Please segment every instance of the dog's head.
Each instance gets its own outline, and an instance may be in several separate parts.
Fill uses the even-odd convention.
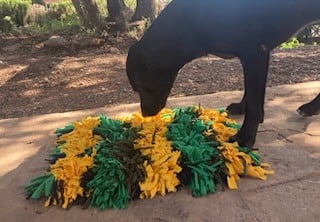
[[[133,90],[139,93],[142,114],[145,116],[152,116],[157,114],[165,105],[175,79],[175,74],[164,68],[157,67],[154,65],[156,62],[149,62],[156,58],[147,58],[143,53],[142,49],[138,47],[138,42],[130,47],[127,58],[126,65],[126,72]]]

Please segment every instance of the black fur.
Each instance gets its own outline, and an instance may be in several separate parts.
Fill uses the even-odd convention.
[[[283,42],[287,40],[297,32],[300,28],[309,23],[320,19],[320,0],[173,0],[162,12],[140,40],[130,48],[127,59],[127,75],[134,90],[138,92],[140,96],[142,113],[146,116],[154,115],[164,107],[177,74],[181,67],[193,59],[209,54],[216,55],[226,59],[236,57],[240,59],[244,71],[245,91],[242,102],[228,106],[229,111],[237,113],[243,112],[245,116],[243,124],[238,134],[234,139],[238,141],[240,145],[251,148],[254,144],[259,123],[263,122],[265,89],[269,63],[270,51]],[[300,108],[300,113],[307,115],[319,113],[320,101],[319,95],[315,101]]]

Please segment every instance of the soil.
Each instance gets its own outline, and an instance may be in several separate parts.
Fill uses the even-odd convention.
[[[138,95],[133,92],[126,76],[125,69],[125,63],[127,50],[132,41],[124,38],[110,38],[102,44],[74,50],[60,49],[54,50],[45,48],[43,43],[48,37],[34,38],[0,37],[0,119],[21,117],[49,113],[72,111],[107,106],[115,106],[120,104],[135,103],[139,101]],[[239,90],[243,89],[243,78],[241,64],[238,59],[224,60],[214,56],[208,56],[193,61],[183,67],[178,76],[171,93],[171,97],[177,97],[206,94],[220,91]],[[283,84],[291,84],[308,81],[320,80],[320,46],[304,46],[294,49],[275,49],[272,54],[267,85],[272,87]]]

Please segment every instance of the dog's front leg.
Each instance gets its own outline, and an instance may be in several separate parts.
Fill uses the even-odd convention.
[[[239,132],[235,137],[231,138],[231,141],[238,141],[240,146],[252,148],[254,144],[258,128],[260,122],[263,122],[264,114],[264,102],[266,82],[268,71],[270,52],[265,50],[262,49],[250,50],[240,56],[239,56],[241,63],[243,67],[245,84],[245,93],[243,98],[245,114],[244,121],[242,126]]]
[[[228,106],[227,106],[226,110],[228,111],[228,114],[233,115],[243,115],[245,111],[245,97],[244,95],[239,103],[232,103]]]

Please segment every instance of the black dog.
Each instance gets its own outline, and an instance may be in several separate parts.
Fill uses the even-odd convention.
[[[146,32],[140,41],[131,46],[128,54],[126,67],[128,77],[133,88],[140,96],[142,113],[146,116],[156,115],[165,105],[178,71],[187,63],[196,58],[209,54],[213,54],[226,59],[237,57],[240,59],[244,71],[245,91],[242,102],[230,105],[228,110],[238,112],[244,110],[245,116],[243,124],[238,134],[232,139],[238,141],[240,145],[251,148],[254,144],[259,123],[263,122],[265,89],[269,63],[270,51],[296,33],[298,29],[311,22],[320,19],[320,0],[173,0],[162,12]],[[313,114],[314,105],[309,104],[299,110],[306,115]],[[314,103],[319,112],[320,100],[317,96]]]
[[[310,116],[317,115],[320,113],[320,92],[313,100],[301,106],[297,109],[297,112],[302,116],[306,117]],[[240,103],[234,103],[230,104],[227,108],[229,114],[239,115],[244,114],[245,110],[245,97],[243,97]]]
[[[312,101],[303,105],[299,107],[297,111],[300,115],[304,116],[308,116],[317,115],[320,113],[320,92]]]

